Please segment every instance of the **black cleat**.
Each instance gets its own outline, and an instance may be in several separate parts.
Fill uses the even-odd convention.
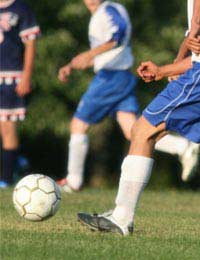
[[[121,225],[118,223],[116,221],[112,216],[112,215],[105,216],[104,214],[100,215],[96,214],[93,215],[85,213],[78,213],[78,220],[83,224],[90,228],[92,230],[106,231],[107,232],[117,233],[125,236],[126,235],[133,233],[133,224],[132,222],[129,226],[125,225]]]
[[[79,213],[77,214],[78,218],[78,222],[79,221],[83,224],[90,228],[90,229],[94,231],[97,230],[98,230],[98,214],[93,214],[93,215],[85,213]]]

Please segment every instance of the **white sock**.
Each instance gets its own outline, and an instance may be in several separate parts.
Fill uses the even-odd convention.
[[[72,134],[70,138],[69,145],[68,164],[68,172],[67,179],[69,184],[72,188],[76,190],[78,189],[82,186],[84,177],[83,175],[84,173],[84,165],[87,153],[88,152],[89,142],[88,136],[84,134]]]
[[[151,175],[154,160],[150,158],[141,156],[132,155],[128,155],[124,160],[122,166],[122,170],[119,187],[118,192],[116,199],[116,206],[112,215],[118,222],[127,225],[132,222],[139,199],[142,192],[144,188],[148,182]]]
[[[173,155],[177,155],[182,156],[183,154],[186,150],[189,144],[189,141],[185,138],[183,137],[170,134],[169,134],[165,136],[160,140],[156,143],[155,148],[156,150],[168,153]]]

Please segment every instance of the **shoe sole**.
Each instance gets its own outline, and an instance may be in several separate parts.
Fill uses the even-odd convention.
[[[97,226],[99,227],[89,224],[83,220],[78,216],[78,220],[82,225],[87,227],[92,231],[94,232],[98,231],[108,233],[112,233],[124,236],[123,232],[116,226],[108,227],[102,227],[104,228]],[[99,222],[104,221],[105,221],[104,217],[99,217]],[[133,228],[131,227],[130,226],[129,231],[130,233],[128,234],[132,234],[133,232]]]
[[[78,215],[78,222],[79,222],[84,226],[88,227],[91,231],[96,232],[94,231],[99,231],[98,227],[94,226],[91,225],[85,222],[80,218],[79,217]]]

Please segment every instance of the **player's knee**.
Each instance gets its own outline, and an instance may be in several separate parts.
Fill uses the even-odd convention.
[[[131,141],[135,143],[139,141],[140,139],[140,141],[148,139],[147,138],[147,137],[141,133],[141,131],[140,127],[136,126],[132,128],[131,133]]]
[[[70,132],[73,133],[80,128],[78,124],[77,125],[76,120],[72,119],[70,123]]]
[[[78,119],[74,118],[73,118],[70,123],[70,130],[71,134],[85,134],[89,126],[88,124]]]
[[[154,137],[154,136],[151,132],[147,130],[143,124],[139,121],[137,122],[133,125],[133,126],[131,130],[131,142],[137,144],[143,144],[151,142],[155,142]]]

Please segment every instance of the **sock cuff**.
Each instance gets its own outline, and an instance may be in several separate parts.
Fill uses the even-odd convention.
[[[151,173],[153,166],[154,160],[151,158],[142,156],[132,155],[128,155],[124,160],[122,165],[122,169],[121,180],[124,181],[133,182],[148,183]]]
[[[70,139],[70,143],[88,143],[89,141],[88,135],[86,134],[71,134]]]

